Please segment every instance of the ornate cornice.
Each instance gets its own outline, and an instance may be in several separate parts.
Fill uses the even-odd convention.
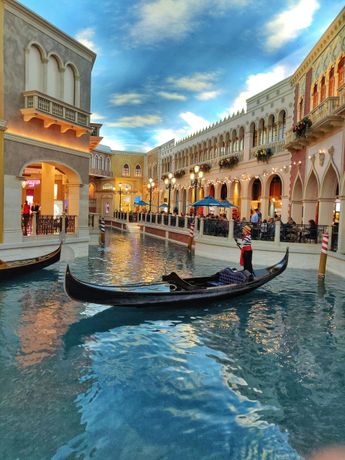
[[[91,62],[94,63],[96,57],[95,53],[76,40],[66,34],[44,19],[29,9],[19,3],[15,0],[4,0],[5,9],[33,26],[42,32],[48,35],[65,46]]]
[[[307,56],[290,79],[294,86],[300,79],[309,69],[330,43],[338,34],[345,24],[345,6],[338,15],[333,21]]]
[[[1,120],[0,118],[0,131],[5,131],[7,128],[7,122],[5,120]]]

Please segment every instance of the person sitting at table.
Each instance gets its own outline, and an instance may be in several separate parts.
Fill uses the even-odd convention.
[[[309,227],[307,228],[307,232],[305,235],[305,239],[307,239],[314,240],[316,244],[317,240],[317,226],[316,222],[312,219],[311,219],[307,222],[309,222]]]

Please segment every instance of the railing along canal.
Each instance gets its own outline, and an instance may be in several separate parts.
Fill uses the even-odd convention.
[[[229,221],[223,217],[207,218],[197,218],[195,229],[204,236],[208,236],[233,239],[241,239],[243,226],[249,224],[252,228],[252,240],[313,244],[321,244],[323,233],[331,230],[331,240],[330,251],[337,251],[338,233],[338,228],[336,224],[331,227],[323,225],[318,225],[314,228],[310,228],[309,224],[294,225],[286,224],[279,222],[269,222],[265,221],[254,225],[246,221]],[[189,229],[195,217],[148,213],[131,213],[115,212],[114,217],[121,220],[126,220],[130,222],[147,223],[158,225],[168,226],[180,229]]]

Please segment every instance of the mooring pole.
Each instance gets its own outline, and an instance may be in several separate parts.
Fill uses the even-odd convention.
[[[328,245],[329,239],[329,235],[327,232],[323,233],[322,242],[322,243],[319,266],[318,278],[323,279],[325,278],[326,267],[327,257]]]
[[[100,222],[99,229],[100,227],[100,234],[99,241],[100,245],[104,246],[105,244],[105,221],[103,217],[101,217]]]

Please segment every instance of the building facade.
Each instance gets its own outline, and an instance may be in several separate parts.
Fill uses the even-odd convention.
[[[88,195],[90,142],[92,131],[90,123],[90,97],[91,71],[96,57],[94,53],[29,10],[13,0],[4,0],[0,3],[3,9],[0,15],[3,44],[0,48],[2,53],[1,92],[0,114],[1,126],[6,125],[6,132],[1,131],[3,139],[3,163],[2,176],[4,183],[1,195],[3,202],[1,209],[4,223],[1,230],[2,245],[1,250],[13,245],[26,243],[33,238],[47,239],[56,230],[54,226],[58,216],[66,215],[70,216],[71,232],[75,240],[88,242]],[[22,216],[25,202],[32,208],[38,209],[39,219],[33,219],[30,229],[24,229]]]
[[[345,160],[344,155],[345,127],[344,123],[345,107],[345,7],[325,32],[291,78],[295,96],[294,105],[294,127],[287,132],[286,145],[291,153],[293,166],[290,179],[291,187],[291,213],[294,219],[301,220],[306,224],[311,218],[321,225],[328,225],[333,227],[333,231],[338,234],[338,250],[345,254]]]

